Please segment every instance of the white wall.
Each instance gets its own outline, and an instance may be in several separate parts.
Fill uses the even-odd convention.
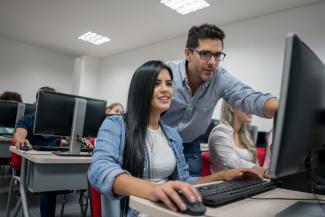
[[[225,50],[227,57],[221,65],[225,66],[231,73],[244,82],[258,90],[265,92],[270,92],[278,97],[281,82],[284,46],[284,38],[287,33],[291,31],[297,32],[300,36],[315,52],[325,63],[325,3],[319,3],[314,5],[293,9],[224,26],[220,26],[226,31]],[[98,94],[100,98],[108,99],[108,103],[115,101],[119,101],[126,105],[128,87],[132,74],[137,67],[146,61],[152,59],[171,60],[183,57],[183,51],[185,44],[185,36],[134,50],[111,57],[106,58],[102,60],[99,81]],[[258,126],[260,130],[268,130],[271,126],[271,120],[266,120],[255,117],[252,123]],[[214,112],[214,117],[219,118],[219,105]]]
[[[24,102],[34,102],[36,93],[39,87],[44,86],[50,86],[61,92],[71,92],[74,67],[74,57],[48,50],[1,38],[0,39],[0,93],[7,90],[19,92],[22,96]]]
[[[109,105],[113,102],[119,102],[126,106],[128,89],[130,81],[134,71],[138,67],[145,62],[149,60],[158,59],[163,60],[176,59],[182,57],[183,53],[183,49],[185,42],[185,38],[179,38],[170,40],[149,46],[111,57],[102,60],[100,70],[99,77],[98,94],[99,98],[107,100]]]
[[[84,55],[77,58],[76,57],[75,64],[73,78],[74,78],[73,83],[72,89],[72,93],[77,95],[97,98],[98,73],[99,69],[99,59],[98,59],[94,57]]]

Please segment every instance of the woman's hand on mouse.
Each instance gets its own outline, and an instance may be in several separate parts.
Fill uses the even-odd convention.
[[[182,194],[186,197],[189,202],[193,203],[198,202],[202,202],[202,199],[200,195],[196,189],[191,185],[190,184],[179,181],[169,181],[162,184],[153,184],[149,194],[150,195],[148,199],[155,202],[160,201],[164,203],[169,209],[174,211],[181,210],[186,210],[186,206],[180,197],[178,192],[182,192]]]

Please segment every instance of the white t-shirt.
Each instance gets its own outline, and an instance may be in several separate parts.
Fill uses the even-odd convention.
[[[167,178],[172,174],[175,169],[176,165],[176,159],[173,151],[169,144],[168,140],[160,127],[156,130],[150,129],[148,127],[146,142],[150,164],[150,175],[151,173],[150,181],[155,183],[159,183],[167,181]]]
[[[172,149],[171,148],[165,135],[159,126],[158,130],[149,129],[148,127],[146,142],[150,164],[150,171],[151,175],[150,182],[156,183],[158,184],[166,182],[168,177],[172,174],[175,169],[176,165],[176,159]],[[139,213],[138,217],[151,217],[143,213]]]

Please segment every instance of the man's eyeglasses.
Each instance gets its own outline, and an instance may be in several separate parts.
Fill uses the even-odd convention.
[[[190,50],[199,54],[201,60],[210,60],[210,59],[213,55],[216,61],[221,61],[225,58],[226,54],[220,51],[218,52],[213,53],[213,52],[202,50],[204,51],[199,51],[192,48],[189,48]]]

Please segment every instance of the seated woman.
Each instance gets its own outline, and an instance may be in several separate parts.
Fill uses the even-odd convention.
[[[258,165],[256,149],[253,143],[251,135],[248,129],[248,124],[251,122],[252,116],[242,111],[238,108],[234,108],[223,100],[221,111],[220,124],[218,125],[211,131],[208,142],[209,148],[209,156],[211,172],[219,172],[227,169],[240,168],[254,168],[261,177],[269,177],[268,170]]]
[[[120,103],[116,103],[118,102],[114,103],[113,103],[106,107],[105,112],[106,115],[115,115],[122,114],[124,113],[124,109],[122,104]]]
[[[243,176],[252,176],[259,178],[256,172],[250,169],[240,169],[228,170],[205,177],[190,177],[183,153],[182,140],[176,130],[164,125],[160,120],[161,114],[167,111],[171,103],[173,94],[171,69],[160,61],[149,61],[138,68],[132,78],[129,90],[126,114],[122,116],[110,116],[105,119],[99,131],[96,145],[88,173],[88,177],[91,184],[105,196],[111,199],[121,199],[121,211],[124,216],[137,216],[136,212],[129,209],[128,202],[128,196],[133,195],[153,201],[161,201],[170,209],[174,211],[187,209],[185,205],[176,192],[181,191],[190,202],[198,202],[202,200],[199,194],[191,184],[197,184],[220,180],[231,180]]]

